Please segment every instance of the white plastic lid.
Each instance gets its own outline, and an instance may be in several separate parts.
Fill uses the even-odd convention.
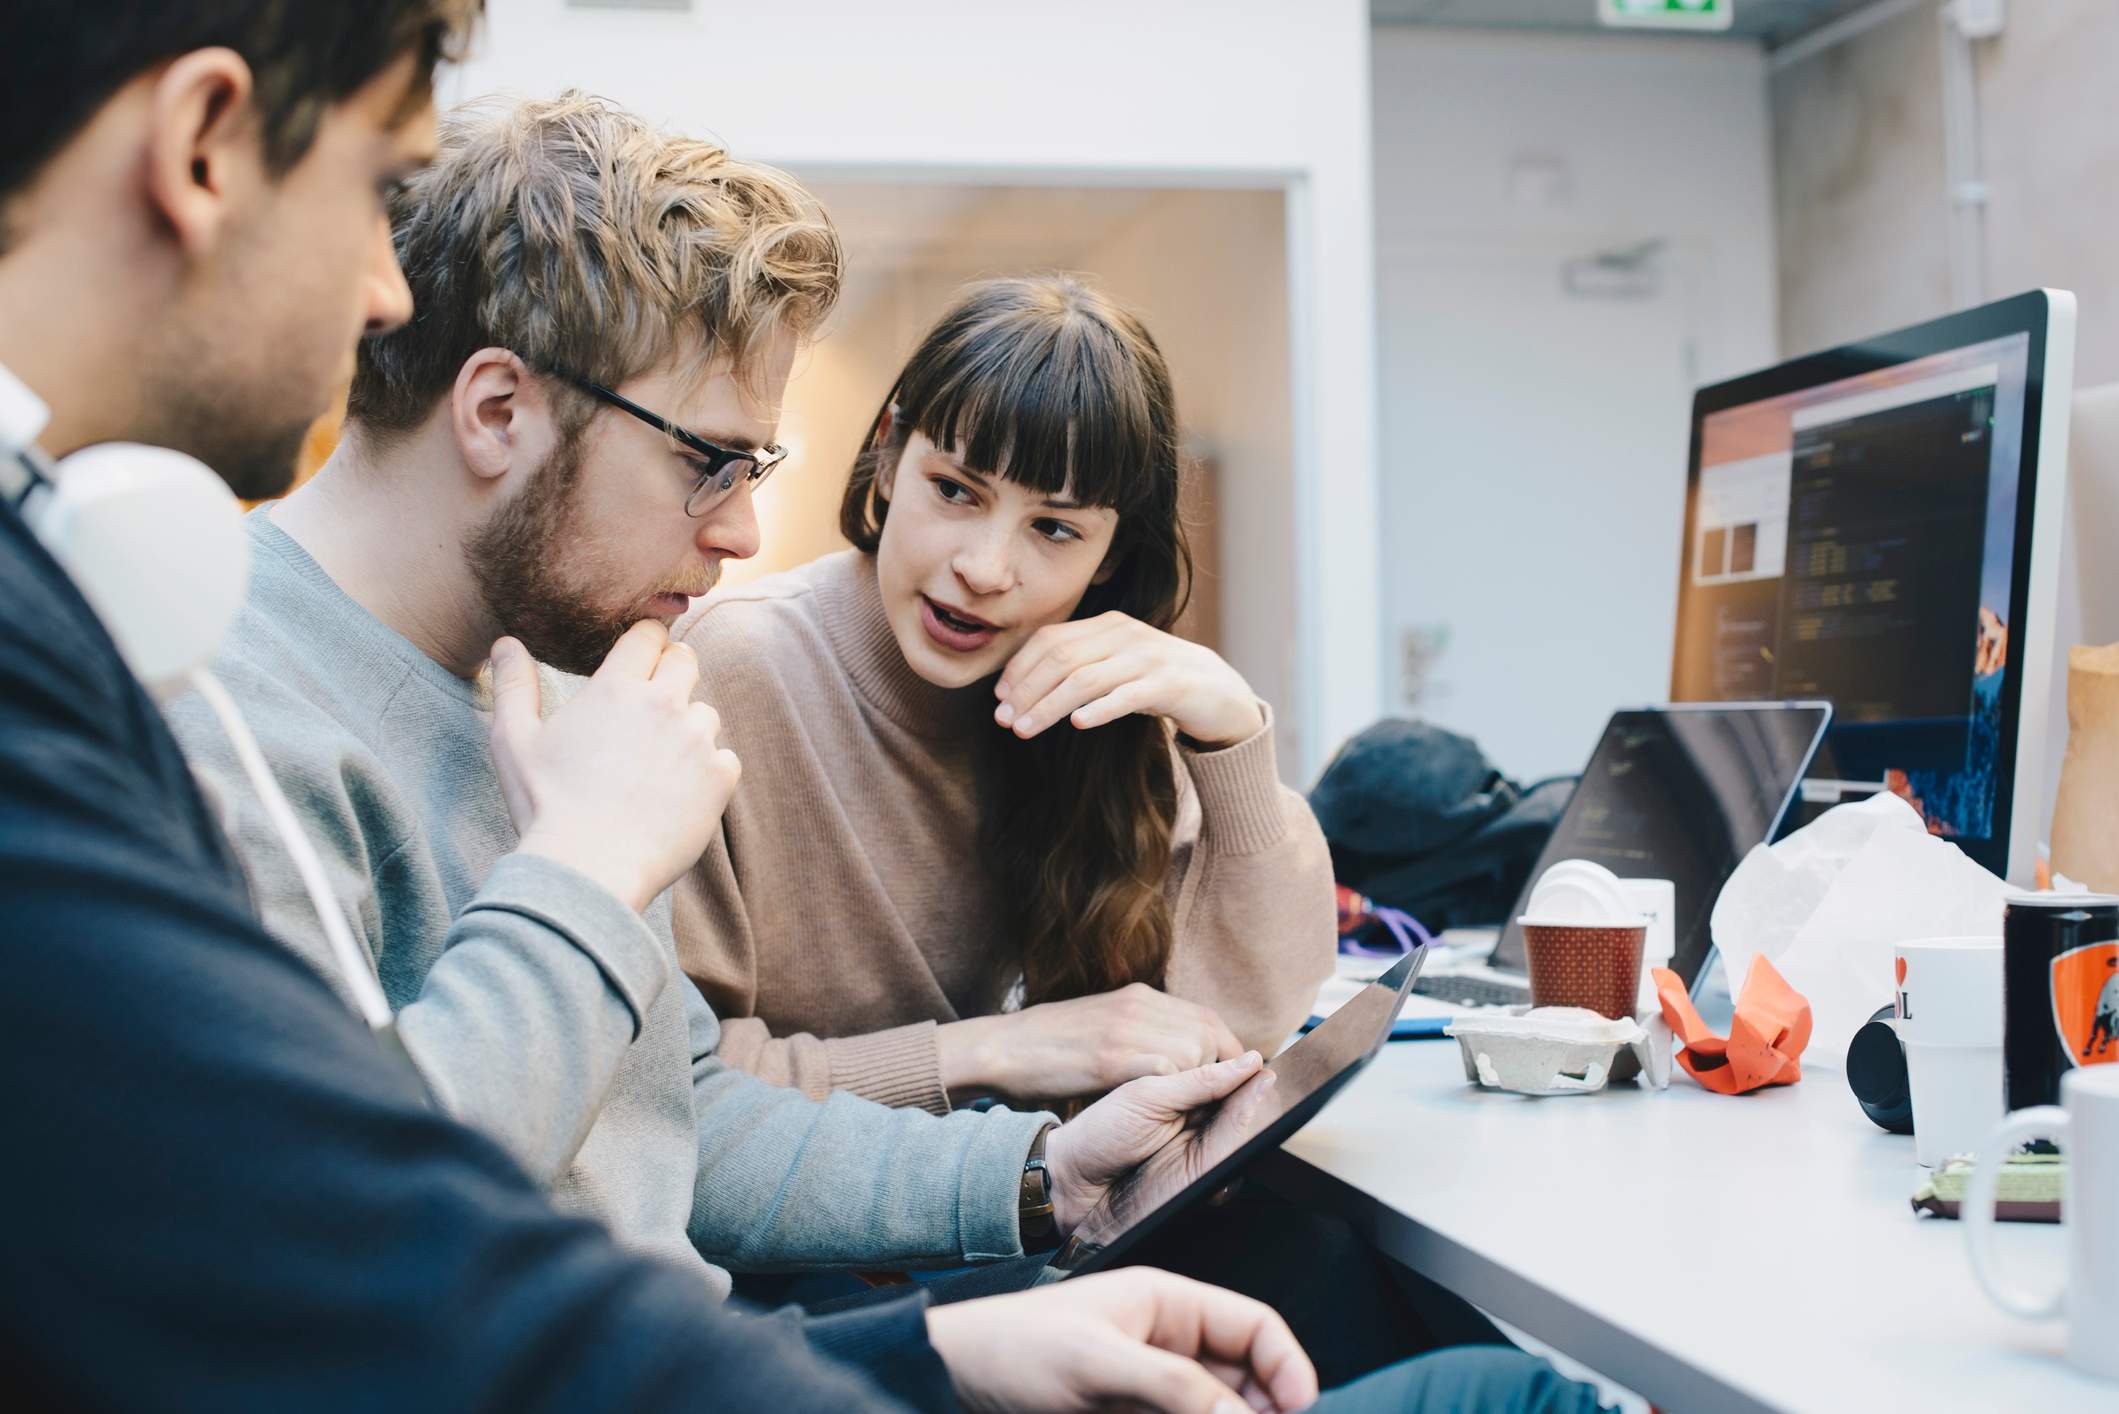
[[[1525,917],[1543,924],[1586,926],[1629,926],[1642,921],[1641,911],[1629,898],[1619,879],[1608,869],[1591,861],[1564,860],[1548,868],[1540,877],[1526,902]]]

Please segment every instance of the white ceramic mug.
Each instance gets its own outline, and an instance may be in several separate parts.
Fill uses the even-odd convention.
[[[1981,1147],[1960,1213],[1973,1269],[1990,1298],[2010,1313],[2031,1319],[2067,1314],[2070,1320],[2068,1355],[2074,1365],[2092,1375],[2119,1381],[2119,1064],[2074,1069],[2061,1077],[2061,1106],[2041,1106],[2012,1113]],[[2062,1217],[2068,1234],[2065,1285],[2046,1293],[2031,1292],[2000,1275],[1993,1252],[1992,1229],[1999,1166],[2019,1145],[2034,1139],[2052,1139],[2063,1147],[2066,1173]]]
[[[2002,994],[2004,949],[1999,936],[1916,939],[1896,945],[1897,1031],[1906,1055],[1918,1163],[1937,1168],[1953,1155],[1974,1152],[2005,1113],[2003,1066],[2004,1010]]]

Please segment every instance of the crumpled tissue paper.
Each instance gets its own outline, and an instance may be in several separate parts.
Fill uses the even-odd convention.
[[[1881,793],[1860,802],[1838,806],[1776,845],[1755,847],[1734,872],[1716,902],[1709,927],[1730,979],[1748,978],[1753,958],[1768,957],[1788,986],[1808,1000],[1813,1018],[1812,1042],[1825,1063],[1839,1066],[1857,1029],[1894,997],[1894,948],[1902,941],[1931,937],[2000,935],[2007,886],[1948,842],[1929,834],[1918,811],[1894,794]]]

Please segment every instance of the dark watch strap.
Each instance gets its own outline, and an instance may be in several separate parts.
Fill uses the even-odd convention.
[[[1046,1124],[1034,1137],[1023,1168],[1019,1196],[1019,1235],[1025,1252],[1041,1250],[1056,1245],[1056,1227],[1050,1177],[1045,1158],[1048,1137],[1057,1124]]]

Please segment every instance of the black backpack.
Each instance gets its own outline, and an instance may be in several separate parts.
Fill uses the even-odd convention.
[[[1575,777],[1556,778],[1524,788],[1500,773],[1471,739],[1423,722],[1387,717],[1347,741],[1329,762],[1308,799],[1331,847],[1335,879],[1379,903],[1404,910],[1431,929],[1502,923],[1571,795]]]

